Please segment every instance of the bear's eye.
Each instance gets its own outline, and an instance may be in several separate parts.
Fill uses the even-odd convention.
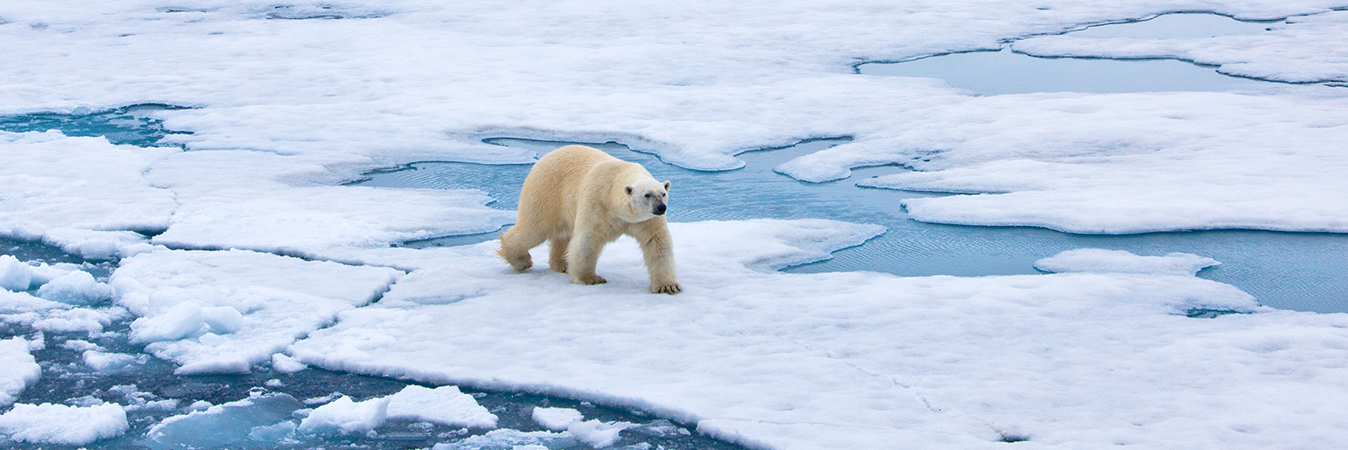
[[[646,198],[650,198],[651,196],[651,194],[650,193],[646,193],[645,196]]]

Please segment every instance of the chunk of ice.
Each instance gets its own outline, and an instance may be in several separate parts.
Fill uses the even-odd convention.
[[[16,404],[11,410],[0,416],[0,434],[7,434],[11,440],[39,444],[85,445],[100,439],[118,436],[130,428],[125,412],[120,405],[111,404],[83,407],[45,403],[40,405],[24,404]]]
[[[28,290],[33,276],[33,271],[30,266],[9,255],[0,255],[0,288],[6,289],[12,291],[20,292]]]
[[[571,424],[583,421],[583,415],[577,410],[570,408],[551,407],[547,408],[535,407],[532,413],[532,419],[541,426],[553,431],[565,431]]]
[[[367,432],[383,424],[387,416],[387,411],[390,397],[384,397],[372,399],[361,402],[355,402],[349,397],[344,396],[332,402],[314,409],[300,424],[298,431],[305,433],[320,434],[355,434]]]
[[[1052,257],[1042,259],[1035,262],[1035,268],[1048,272],[1062,273],[1069,272],[1104,273],[1130,273],[1176,275],[1195,275],[1204,268],[1222,264],[1210,258],[1184,253],[1171,253],[1161,257],[1141,256],[1125,251],[1087,248],[1064,251]]]
[[[20,337],[15,337],[8,340],[0,341],[0,407],[6,406],[14,402],[22,391],[29,385],[36,382],[40,378],[41,368],[31,354],[28,341]]]
[[[74,271],[51,280],[38,289],[37,296],[49,300],[71,305],[84,306],[92,305],[109,300],[113,297],[113,290],[109,285],[97,282],[90,273],[82,271]]]
[[[162,315],[143,317],[135,320],[131,325],[131,334],[132,342],[140,343],[175,340],[186,338],[198,333],[205,325],[202,309],[199,305],[193,302],[183,302],[174,306]]]
[[[303,408],[303,404],[287,394],[268,394],[210,407],[183,415],[169,417],[152,427],[146,434],[146,445],[153,449],[208,448],[226,446],[246,439],[275,437],[277,433],[271,428],[289,421],[294,411]],[[192,410],[201,407],[202,401],[191,405]]]
[[[451,426],[458,426],[478,428],[496,428],[497,417],[479,404],[471,395],[464,394],[455,386],[444,386],[433,389],[415,385],[408,385],[401,391],[389,397],[388,418],[397,418],[439,423]]]

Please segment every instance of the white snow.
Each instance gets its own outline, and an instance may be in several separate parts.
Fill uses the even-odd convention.
[[[20,337],[15,337],[0,341],[0,408],[14,403],[21,392],[29,385],[36,382],[40,378],[41,368],[31,354],[28,341]]]
[[[10,440],[37,444],[86,445],[102,439],[118,436],[125,432],[129,427],[125,411],[118,405],[114,404],[80,407],[45,403],[40,405],[24,404],[15,404],[12,409],[0,416],[0,434],[8,435]]]
[[[597,270],[610,280],[603,286],[569,286],[564,275],[541,269],[512,274],[493,253],[495,243],[433,250],[387,249],[370,253],[402,251],[410,262],[434,256],[472,276],[500,281],[496,288],[449,305],[379,304],[342,313],[338,323],[292,345],[289,352],[304,362],[332,369],[442,383],[548,393],[624,407],[637,407],[696,425],[701,433],[772,448],[887,448],[895,441],[918,447],[996,448],[1014,434],[1046,446],[1101,447],[1122,443],[1168,448],[1323,447],[1347,439],[1344,417],[1336,412],[1348,394],[1339,352],[1348,342],[1348,317],[1268,310],[1233,287],[1189,276],[1071,273],[1033,276],[900,278],[876,273],[787,274],[752,270],[747,265],[780,251],[761,242],[793,222],[760,221],[734,224],[673,224],[684,294],[658,297],[644,292],[646,277],[635,243],[622,241],[608,246]],[[1183,314],[1192,307],[1252,312],[1191,320]],[[839,226],[839,234],[862,233]]]
[[[152,187],[142,174],[149,169],[148,163],[171,150],[110,145],[104,138],[67,137],[58,132],[16,134],[0,132],[0,145],[4,148],[5,162],[0,167],[0,234],[24,238],[42,238],[58,245],[70,243],[73,249],[89,246],[90,235],[67,230],[132,230],[163,229],[176,205],[172,192]],[[107,246],[95,246],[98,253],[106,253]],[[124,240],[122,234],[113,240]]]
[[[146,348],[153,355],[181,364],[178,373],[248,372],[251,365],[267,361],[296,338],[330,323],[338,311],[365,305],[385,291],[402,273],[394,269],[353,266],[245,251],[182,251],[159,248],[121,261],[110,282],[119,293],[118,303],[140,317],[132,325],[132,340],[151,343]]]
[[[480,428],[496,428],[497,417],[478,404],[472,396],[461,392],[456,386],[441,386],[433,389],[415,385],[409,385],[397,393],[388,397],[387,419],[407,419],[437,423],[453,426]]]
[[[97,304],[111,299],[113,295],[113,289],[106,284],[97,282],[90,273],[82,271],[74,271],[51,280],[40,287],[37,292],[37,296],[50,300],[72,305],[84,306]]]
[[[387,416],[387,412],[392,396],[372,399],[361,402],[355,402],[350,397],[344,396],[332,402],[316,408],[301,422],[297,430],[304,433],[321,434],[333,433],[348,434],[363,434],[383,424]]]
[[[1194,275],[1205,268],[1222,264],[1210,258],[1184,253],[1172,253],[1162,256],[1139,256],[1126,251],[1101,249],[1076,249],[1062,252],[1056,255],[1035,262],[1035,268],[1048,272],[1062,273],[1071,272],[1106,273],[1131,273],[1169,275]]]
[[[583,421],[583,415],[577,410],[571,408],[549,407],[535,407],[531,415],[532,419],[537,423],[545,428],[554,431],[564,431],[573,424]]]

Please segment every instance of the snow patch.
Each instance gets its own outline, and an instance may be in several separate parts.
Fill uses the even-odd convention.
[[[1222,264],[1210,258],[1184,253],[1171,253],[1160,257],[1140,256],[1126,251],[1101,249],[1076,249],[1062,252],[1054,256],[1036,261],[1034,267],[1045,272],[1062,273],[1076,272],[1099,273],[1129,273],[1192,276],[1205,268]]]
[[[321,434],[362,434],[372,430],[383,424],[386,418],[391,397],[384,397],[372,399],[361,402],[354,402],[350,397],[344,396],[332,402],[316,408],[301,422],[297,430],[304,433]]]

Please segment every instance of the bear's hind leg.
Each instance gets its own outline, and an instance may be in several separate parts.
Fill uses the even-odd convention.
[[[558,235],[551,238],[549,242],[550,247],[549,264],[550,268],[555,271],[561,273],[567,273],[567,263],[566,256],[571,240],[569,236],[564,236]]]
[[[516,224],[500,236],[501,248],[496,252],[507,261],[515,271],[522,272],[532,267],[532,260],[529,250],[541,244],[546,240],[543,234],[528,230],[523,226]]]

